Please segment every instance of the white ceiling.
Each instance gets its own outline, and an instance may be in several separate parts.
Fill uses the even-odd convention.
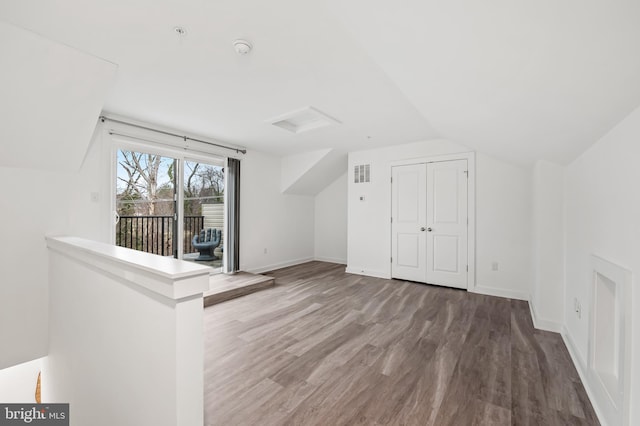
[[[409,0],[334,0],[310,2],[295,0],[165,0],[3,0],[0,4],[0,18],[119,65],[117,77],[107,97],[105,110],[280,155],[330,148],[346,151],[443,137],[521,164],[541,158],[566,164],[640,104],[640,2],[615,0],[565,1],[453,0],[449,1]],[[265,120],[310,105],[339,120],[342,124],[295,135],[269,124]],[[252,41],[255,50],[243,57],[236,55],[231,44],[237,37]],[[182,40],[172,30],[178,24],[189,32]]]
[[[640,104],[640,0],[529,0],[523,1],[501,0],[404,0],[397,2],[378,0],[331,0],[333,9],[369,53],[437,131],[445,137],[499,157],[523,163],[540,158],[566,164],[596,141]]]

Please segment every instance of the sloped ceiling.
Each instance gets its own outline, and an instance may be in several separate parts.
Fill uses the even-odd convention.
[[[576,157],[640,104],[640,2],[615,0],[569,1],[540,0],[530,1],[490,0],[486,1],[464,0],[439,1],[431,0],[405,0],[398,2],[379,0],[331,0],[332,8],[358,41],[442,136],[512,161],[524,164],[540,158],[565,164]]]
[[[0,68],[0,115],[2,122],[0,129],[0,166],[53,170],[77,170],[81,165],[109,86],[115,74],[116,65],[52,41],[33,33],[0,21],[0,55],[3,64]]]
[[[119,65],[117,77],[106,98],[105,108],[115,113],[284,156],[324,149],[349,151],[443,137],[513,162],[527,164],[540,158],[566,164],[640,104],[640,2],[633,0],[554,1],[464,0],[439,1],[431,0],[329,0],[314,2],[291,0],[219,0],[210,2],[195,0],[156,2],[149,0],[5,0],[0,3],[0,18],[50,39]],[[341,125],[293,135],[268,123],[268,119],[310,105],[341,121]],[[242,58],[233,51],[232,41],[241,37],[251,41],[255,50]],[[178,37],[172,29],[179,24],[187,29],[187,37]]]
[[[282,166],[281,187],[283,193],[314,196],[337,179],[341,175],[346,171],[348,163],[348,158],[345,152],[332,149],[325,149],[306,153],[296,154],[283,157],[281,161]]]

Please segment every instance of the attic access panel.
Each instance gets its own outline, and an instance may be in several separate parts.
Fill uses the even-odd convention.
[[[267,121],[273,125],[296,134],[328,126],[341,124],[341,122],[335,119],[313,107],[309,106],[304,108],[290,112]]]

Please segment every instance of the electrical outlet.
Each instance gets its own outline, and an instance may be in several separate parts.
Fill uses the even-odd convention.
[[[492,262],[492,271],[497,271],[499,270],[499,266],[498,262],[494,262],[496,261]]]

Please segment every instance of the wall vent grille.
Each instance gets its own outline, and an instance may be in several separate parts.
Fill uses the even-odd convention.
[[[369,163],[364,165],[356,165],[354,168],[354,183],[369,183],[370,181],[370,167]]]

